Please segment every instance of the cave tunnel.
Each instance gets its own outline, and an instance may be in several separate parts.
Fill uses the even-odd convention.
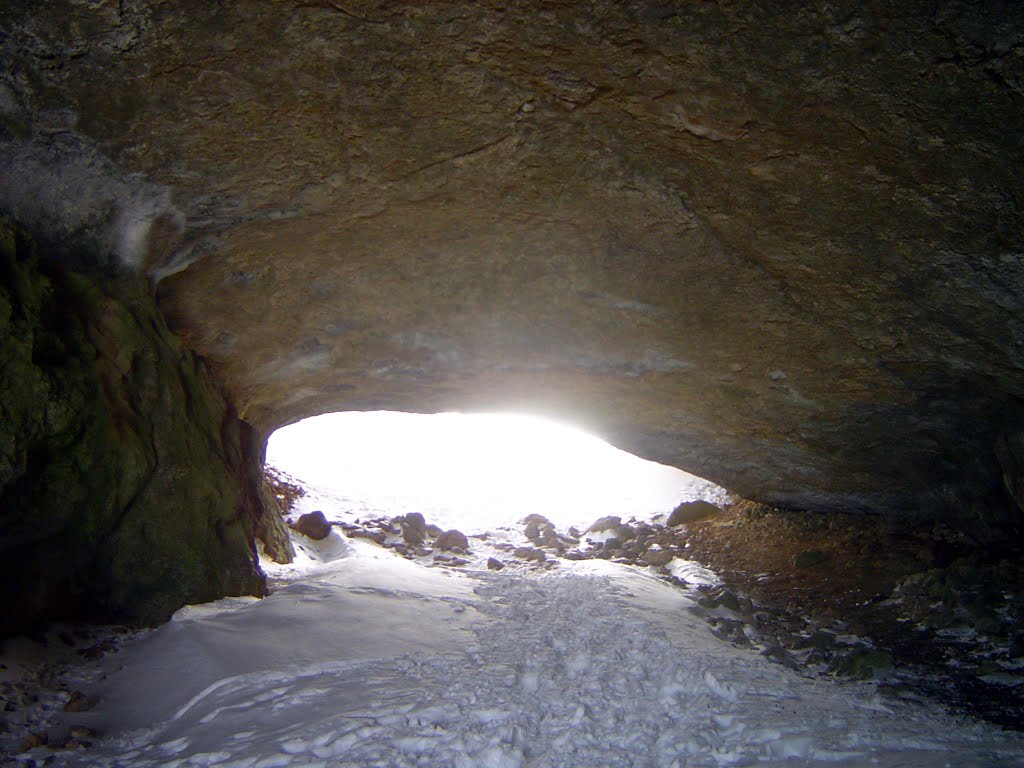
[[[335,412],[528,413],[575,425],[636,456],[702,477],[732,494],[714,500],[720,515],[698,519],[633,553],[689,551],[726,582],[700,581],[717,633],[741,645],[743,629],[723,622],[743,599],[854,625],[877,646],[833,665],[857,676],[912,658],[942,672],[956,704],[999,724],[1019,725],[1024,507],[1024,122],[1024,6],[990,3],[776,5],[671,2],[359,3],[46,3],[23,0],[0,8],[0,548],[10,587],[0,612],[0,636],[43,631],[50,620],[161,625],[187,605],[267,593],[267,570],[287,566],[292,544],[263,460],[271,434],[302,419]],[[520,766],[530,751],[506,733],[511,752],[476,744],[478,764]],[[775,757],[811,755],[795,735]],[[728,703],[732,688],[707,681],[709,693]],[[522,692],[544,689],[531,672],[520,677]],[[583,656],[564,667],[573,680],[587,667]],[[620,545],[602,561],[630,560]]]

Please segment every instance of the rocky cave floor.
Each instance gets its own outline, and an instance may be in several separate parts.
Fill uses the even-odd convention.
[[[457,531],[442,531],[418,514],[321,521],[338,527],[350,538],[367,538],[409,559],[446,568],[553,569],[563,560],[605,559],[650,570],[679,587],[700,592],[696,610],[722,641],[745,647],[805,676],[879,681],[881,688],[899,698],[925,697],[940,701],[953,712],[972,715],[1012,730],[1024,730],[1024,570],[1020,556],[974,548],[949,529],[922,530],[904,522],[861,516],[796,514],[744,501],[721,510],[703,501],[683,504],[675,514],[678,526],[605,516],[587,530],[560,530],[539,514],[527,516],[518,526],[467,537]],[[80,663],[117,652],[121,641],[134,633],[125,627],[59,626],[20,641],[29,649],[19,671],[0,663],[0,758],[35,747],[88,750],[92,734],[80,730],[66,733],[47,726],[56,712],[86,709],[92,705],[77,689]],[[271,484],[285,511],[303,491],[279,476]],[[286,519],[299,531],[310,522],[291,514]],[[717,575],[709,580],[705,569],[688,567],[697,562]]]
[[[814,515],[789,512],[743,500],[723,510],[705,502],[685,502],[673,515],[684,522],[677,526],[605,516],[583,531],[572,528],[562,532],[543,516],[528,515],[518,529],[466,537],[457,531],[442,531],[417,515],[334,521],[350,537],[369,538],[407,558],[446,567],[535,568],[556,568],[559,560],[604,559],[651,570],[680,587],[702,593],[697,609],[722,641],[746,647],[807,676],[880,681],[883,689],[900,696],[917,694],[940,701],[949,708],[1013,730],[1024,731],[1024,560],[1019,552],[996,552],[976,546],[941,524],[925,530],[909,521],[859,515]],[[714,572],[720,581],[713,584],[695,582],[677,564],[694,561]],[[302,490],[277,483],[276,493],[287,509]]]

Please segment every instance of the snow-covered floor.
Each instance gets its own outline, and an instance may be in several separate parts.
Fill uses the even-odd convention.
[[[408,561],[366,540],[346,540],[336,532],[323,542],[303,541],[295,566],[268,566],[277,588],[266,600],[229,599],[181,610],[172,622],[137,639],[100,662],[88,692],[98,702],[92,710],[65,717],[102,735],[92,748],[72,753],[33,749],[18,760],[48,757],[51,766],[272,768],[334,766],[449,766],[475,768],[642,766],[807,765],[907,767],[1024,765],[1024,739],[986,725],[953,719],[926,703],[885,698],[872,683],[840,684],[808,679],[714,638],[705,622],[688,610],[689,594],[643,571],[605,561],[561,562],[553,569],[510,567],[497,573],[480,566],[480,554],[463,570]]]

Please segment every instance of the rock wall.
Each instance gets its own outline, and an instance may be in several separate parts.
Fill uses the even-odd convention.
[[[635,453],[690,470],[750,498],[793,509],[899,514],[954,521],[979,540],[1014,541],[1022,532],[1020,437],[1024,415],[1024,4],[952,0],[893,2],[496,2],[93,2],[17,0],[0,7],[0,204],[31,224],[66,262],[126,266],[152,279],[168,322],[210,365],[239,415],[262,432],[309,414],[342,409],[511,409],[545,413],[578,424]]]
[[[5,564],[5,597],[0,603],[1,634],[11,634],[54,615],[146,623],[162,621],[185,602],[207,601],[227,594],[262,594],[265,584],[252,545],[253,535],[275,522],[264,515],[260,495],[262,441],[230,410],[200,362],[167,329],[150,299],[132,279],[87,277],[41,261],[27,233],[7,219],[0,219],[0,561]]]

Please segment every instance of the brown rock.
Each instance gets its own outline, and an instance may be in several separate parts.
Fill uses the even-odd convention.
[[[47,745],[47,737],[45,732],[33,733],[25,736],[20,745],[21,751],[26,751]]]
[[[622,519],[618,516],[608,516],[597,519],[585,532],[592,533],[598,533],[609,530],[618,530],[622,524]]]
[[[153,288],[164,316],[209,364],[232,407],[255,430],[249,442],[303,416],[378,403],[408,411],[512,401],[573,419],[644,455],[715,480],[744,496],[795,509],[947,516],[992,541],[1019,541],[1024,525],[1024,329],[1024,212],[1020,203],[1023,122],[1020,3],[887,3],[883,23],[863,4],[820,3],[805,14],[784,3],[490,2],[457,14],[448,3],[376,3],[350,14],[341,3],[120,3],[5,3],[3,103],[1,209],[19,212],[61,260],[106,253]],[[252,525],[245,522],[217,560],[242,563],[247,591],[260,588],[246,551]],[[226,474],[202,494],[211,507],[244,522],[245,498],[221,504],[234,476]],[[242,575],[201,562],[223,592]],[[145,477],[167,478],[190,463],[185,456]],[[212,515],[221,525],[195,525],[215,537],[237,521]],[[91,194],[67,195],[68,178]],[[19,585],[48,583],[32,571]]]
[[[642,559],[644,563],[650,566],[663,566],[668,564],[674,557],[674,553],[669,550],[649,550],[642,555]]]
[[[487,565],[488,569],[497,571],[502,570],[505,566],[503,562],[495,558],[491,557],[487,559]]]
[[[721,508],[707,501],[698,500],[684,502],[678,505],[669,516],[666,525],[672,527],[687,524],[721,514]]]
[[[456,551],[469,552],[469,543],[467,538],[464,534],[457,530],[450,530],[444,532],[435,539],[434,545],[437,549],[451,551]]]
[[[423,515],[419,513],[409,513],[394,520],[401,528],[403,538],[405,542],[413,546],[417,546],[423,543],[427,538],[427,527]]]
[[[91,709],[92,705],[87,696],[79,691],[72,691],[67,702],[62,709],[67,712],[83,712]]]
[[[514,555],[518,558],[529,561],[540,562],[544,562],[547,558],[543,550],[529,547],[521,547],[514,550]]]
[[[325,538],[330,534],[331,528],[331,524],[326,519],[322,511],[318,510],[300,516],[297,521],[289,525],[293,530],[315,540],[321,540]]]

